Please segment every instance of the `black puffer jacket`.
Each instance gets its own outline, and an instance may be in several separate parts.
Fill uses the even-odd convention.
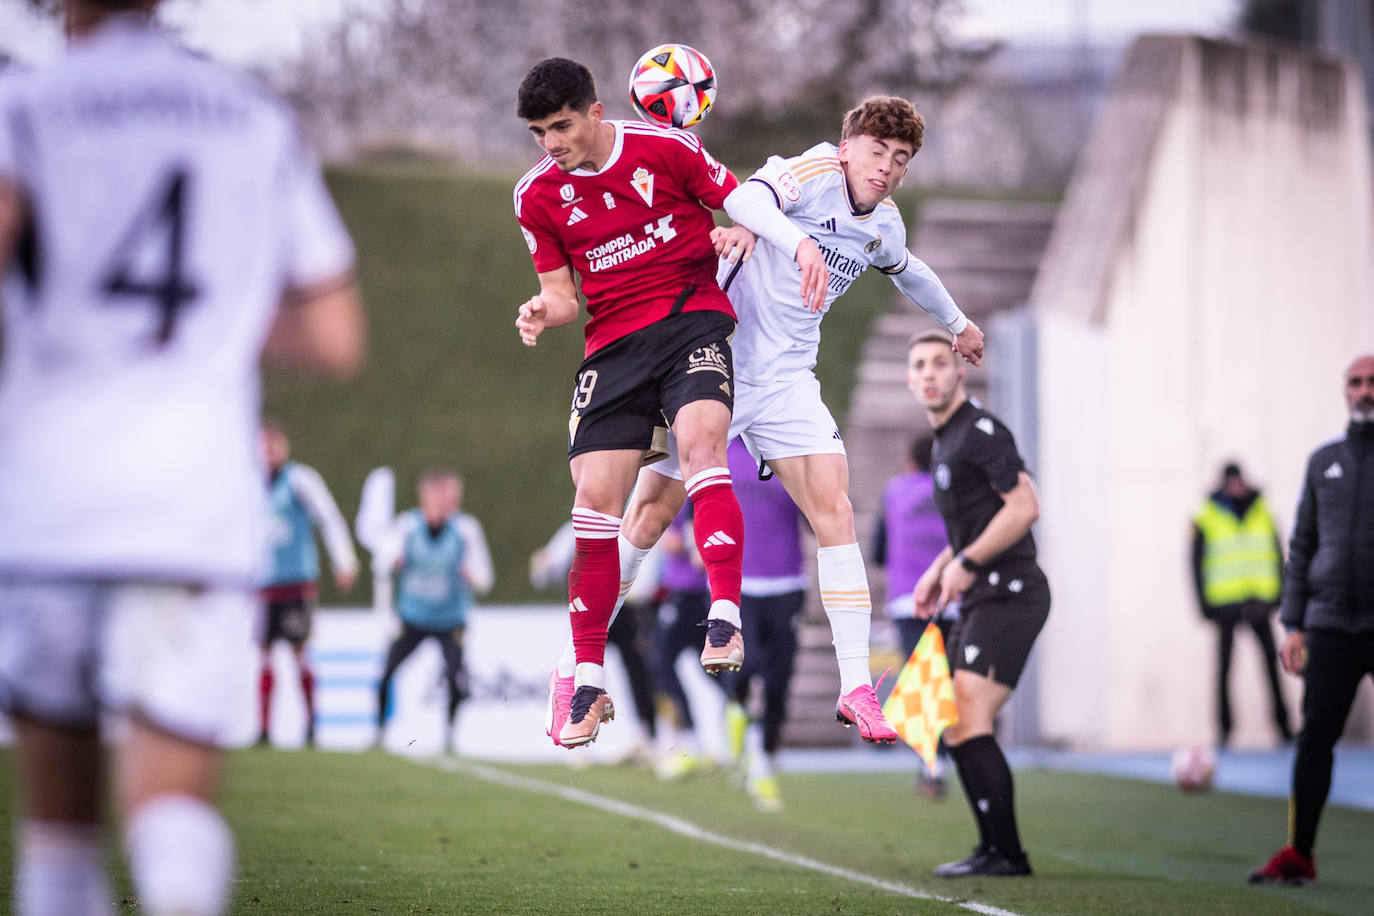
[[[1374,632],[1374,423],[1351,423],[1344,438],[1318,448],[1309,460],[1285,570],[1280,619],[1286,627],[1315,628],[1351,633]]]

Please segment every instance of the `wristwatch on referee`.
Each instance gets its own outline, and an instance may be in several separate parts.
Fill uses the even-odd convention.
[[[982,565],[969,558],[962,550],[956,555],[955,560],[967,571],[975,574],[981,571]]]

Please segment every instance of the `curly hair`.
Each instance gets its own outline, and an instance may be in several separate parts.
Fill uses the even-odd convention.
[[[899,97],[877,95],[868,97],[857,107],[847,112],[844,118],[841,135],[842,140],[855,136],[866,135],[882,140],[895,140],[910,144],[914,153],[921,149],[924,132],[924,120],[911,103]]]

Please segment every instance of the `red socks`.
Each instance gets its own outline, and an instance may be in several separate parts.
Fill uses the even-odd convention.
[[[572,515],[576,539],[574,559],[569,577],[569,612],[577,663],[604,664],[607,631],[619,590],[619,557],[618,540],[621,519],[585,508],[573,508]]]
[[[271,698],[274,682],[273,670],[267,666],[260,668],[259,690],[260,712],[260,734],[265,736],[269,733]]]
[[[740,602],[744,524],[740,508],[731,486],[731,480],[728,467],[713,467],[698,473],[686,483],[687,492],[693,503],[694,527],[698,549],[707,573],[712,601],[725,600],[737,606]]]

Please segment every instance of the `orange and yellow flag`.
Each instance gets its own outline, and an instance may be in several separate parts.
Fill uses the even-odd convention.
[[[926,762],[928,766],[933,766],[941,733],[948,726],[957,722],[952,683],[943,638],[937,626],[932,621],[925,630],[899,675],[893,689],[883,706],[883,713],[898,733]]]

